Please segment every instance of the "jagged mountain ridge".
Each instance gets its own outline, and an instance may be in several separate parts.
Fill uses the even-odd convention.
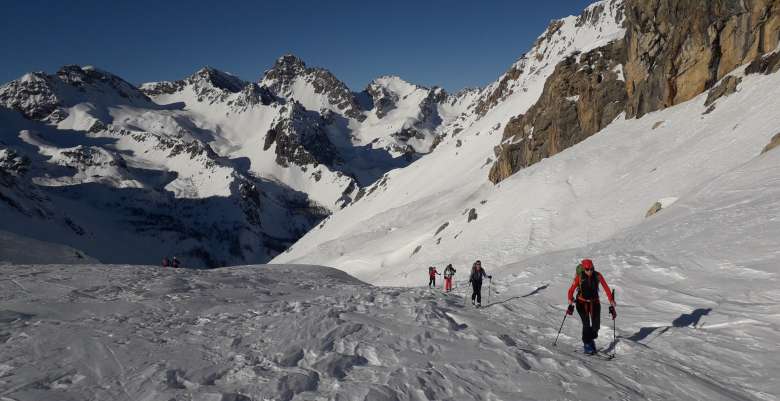
[[[382,77],[371,85],[389,98],[394,111],[381,113],[368,91],[347,94],[361,103],[361,118],[336,106],[308,109],[295,96],[306,102],[311,96],[300,89],[285,93],[280,86],[262,84],[277,75],[270,69],[261,82],[249,82],[207,66],[182,80],[144,84],[137,88],[113,74],[93,67],[65,66],[53,74],[31,73],[0,87],[0,150],[3,156],[1,196],[5,228],[16,235],[72,246],[81,255],[107,262],[156,263],[162,256],[176,254],[194,267],[264,262],[285,249],[331,211],[349,204],[360,192],[360,187],[379,179],[387,170],[405,166],[422,156],[414,148],[429,152],[437,126],[442,122],[438,105],[450,115],[459,107],[455,97],[407,83],[395,77]],[[334,88],[349,91],[326,70],[308,68],[295,56],[283,56],[275,67],[292,60],[304,76],[312,72],[326,83],[310,94],[328,97]],[[367,120],[385,123],[391,118],[398,131],[363,139],[355,125]]]
[[[379,77],[362,92],[353,92],[326,70],[308,67],[296,56],[284,56],[257,82],[247,82],[208,67],[183,80],[142,85],[140,96],[119,95],[112,108],[101,106],[102,102],[78,101],[55,107],[57,100],[46,102],[46,92],[20,91],[21,80],[0,89],[0,98],[5,106],[23,111],[29,105],[44,107],[25,114],[64,129],[100,135],[131,136],[137,144],[122,138],[122,151],[141,152],[138,138],[149,137],[160,143],[178,137],[176,148],[207,157],[207,168],[226,166],[240,175],[279,185],[294,198],[302,195],[330,212],[352,208],[373,198],[394,198],[387,202],[369,201],[368,211],[344,213],[357,223],[371,215],[455,191],[454,203],[466,203],[484,183],[490,169],[508,160],[517,160],[515,149],[495,146],[507,140],[514,141],[533,134],[526,129],[527,111],[537,109],[570,110],[565,113],[543,117],[554,122],[578,113],[573,130],[540,130],[530,149],[528,161],[509,165],[495,182],[577,143],[607,126],[616,114],[611,90],[591,97],[577,94],[600,86],[605,75],[613,87],[631,76],[623,63],[603,59],[603,49],[634,36],[627,35],[627,12],[638,15],[635,1],[606,0],[588,7],[581,15],[552,22],[530,51],[488,87],[449,95],[437,88],[428,89],[407,83],[396,77]],[[211,196],[233,196],[229,178],[215,186],[213,180],[190,170],[191,166],[168,166],[159,159],[142,161],[145,168],[151,163],[180,175],[160,188],[178,199],[198,199]],[[66,181],[136,187],[144,185],[121,167],[122,161],[108,153],[92,149],[56,153],[65,160],[55,163],[62,167],[99,154],[100,164],[120,166],[101,169],[102,174],[119,174],[119,180],[101,180],[94,166],[84,167]],[[555,91],[546,92],[551,77],[559,77],[564,82],[584,70],[590,71],[590,83],[562,87],[571,92],[564,103]],[[758,23],[763,48],[776,29],[772,13]],[[330,219],[313,231],[327,231],[326,239],[343,234],[343,228],[333,229]],[[307,229],[299,227],[274,238],[294,238]],[[570,63],[570,76],[555,73],[562,64]],[[563,144],[547,140],[567,135],[574,139]],[[751,10],[772,9],[768,4],[751,3]],[[603,74],[592,68],[602,62],[607,66]],[[420,179],[427,187],[411,191]],[[544,107],[539,98],[556,99]],[[41,150],[49,146],[38,140],[35,145]],[[461,159],[453,164],[451,154]],[[299,248],[307,249],[308,239]],[[529,249],[544,249],[533,244]],[[481,178],[472,174],[479,169]]]
[[[190,121],[181,118],[179,105],[159,106],[140,91],[114,75],[88,67],[66,66],[55,75],[29,74],[0,88],[1,150],[3,154],[2,195],[4,229],[32,238],[69,245],[105,262],[132,261],[151,264],[166,255],[177,254],[191,266],[215,266],[268,259],[283,250],[327,214],[327,210],[311,202],[305,194],[252,174],[240,163],[217,154],[208,143],[209,136]]]

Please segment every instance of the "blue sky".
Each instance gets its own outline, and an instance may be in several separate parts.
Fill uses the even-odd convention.
[[[88,1],[0,0],[2,11],[0,15],[0,83],[12,80],[29,71],[52,71],[65,64],[94,65],[114,73],[135,84],[151,81],[181,79],[206,64],[250,80],[256,80],[282,53],[298,54],[308,65],[326,67],[355,90],[360,90],[376,76],[391,74],[425,86],[439,85],[450,91],[485,85],[494,80],[531,45],[552,19],[580,13],[592,0],[564,0],[530,1],[510,0],[462,1],[424,0],[361,1],[353,0],[314,1],[180,1],[176,0]]]

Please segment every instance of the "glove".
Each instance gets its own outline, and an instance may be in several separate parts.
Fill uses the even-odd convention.
[[[609,308],[609,312],[611,315],[613,320],[615,320],[617,315],[616,314],[616,310],[614,306],[610,306]]]
[[[574,304],[570,304],[567,309],[567,312],[565,312],[569,315],[573,315],[574,310],[575,308]]]

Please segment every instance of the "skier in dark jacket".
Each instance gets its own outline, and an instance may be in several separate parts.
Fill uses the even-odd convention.
[[[435,282],[436,276],[437,275],[441,275],[441,274],[437,272],[436,268],[434,266],[430,266],[429,269],[429,288],[435,288],[436,284]]]
[[[481,307],[481,297],[482,279],[485,277],[492,279],[492,276],[488,275],[482,267],[481,261],[477,260],[472,266],[472,270],[469,281],[472,285],[473,290],[472,297],[472,305],[476,305],[477,307]]]
[[[457,271],[453,268],[452,264],[448,264],[444,271],[445,289],[446,293],[452,291],[452,281],[453,277],[456,272]]]
[[[175,256],[172,258],[171,265],[174,268],[178,268],[180,267],[180,263],[178,259]]]
[[[584,352],[588,354],[594,354],[597,352],[595,343],[600,327],[600,316],[601,308],[599,298],[599,284],[602,286],[610,303],[609,312],[612,316],[612,320],[616,318],[615,302],[613,295],[602,274],[594,270],[593,262],[589,259],[583,259],[580,265],[582,269],[577,268],[578,272],[575,277],[573,282],[567,293],[567,297],[569,301],[568,314],[572,315],[575,308],[575,301],[574,292],[577,288],[576,303],[576,309],[582,321],[582,337]]]

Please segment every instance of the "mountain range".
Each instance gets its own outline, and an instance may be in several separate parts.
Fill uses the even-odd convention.
[[[392,75],[377,78],[361,91],[353,91],[326,69],[308,66],[294,55],[284,55],[254,82],[206,66],[183,80],[132,85],[114,74],[89,66],[65,66],[53,74],[29,73],[0,87],[0,207],[5,235],[71,249],[73,254],[107,263],[157,263],[163,256],[176,255],[192,268],[269,262],[304,262],[336,266],[369,281],[405,282],[408,273],[422,265],[485,259],[496,266],[543,252],[586,245],[643,222],[648,208],[676,199],[755,156],[773,138],[772,125],[737,129],[719,123],[732,120],[739,107],[718,107],[762,76],[777,71],[778,13],[773,1],[690,3],[661,0],[655,7],[636,0],[603,0],[591,5],[580,15],[553,21],[529,50],[490,86],[453,93],[412,84]],[[717,162],[698,157],[715,149],[698,146],[674,147],[684,138],[723,139],[740,132]],[[752,95],[740,102],[741,116],[772,113]],[[702,107],[674,120],[670,115],[698,103]],[[647,144],[640,139],[649,132],[657,143]]]

